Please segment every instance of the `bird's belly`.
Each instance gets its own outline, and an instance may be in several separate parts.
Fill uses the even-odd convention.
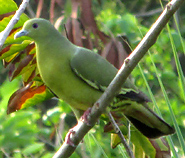
[[[82,110],[85,110],[92,106],[98,99],[101,96],[102,92],[97,90],[93,88],[76,75],[75,73],[71,71],[69,72],[62,72],[62,74],[60,70],[60,74],[55,74],[54,76],[53,72],[58,72],[56,71],[48,70],[47,73],[42,73],[42,70],[41,72],[41,76],[44,82],[59,98],[63,100],[74,108]]]

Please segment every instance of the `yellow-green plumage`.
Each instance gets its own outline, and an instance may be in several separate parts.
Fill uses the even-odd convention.
[[[36,55],[37,63],[40,75],[44,82],[59,98],[63,100],[69,104],[75,109],[81,110],[85,110],[92,106],[102,94],[105,89],[117,73],[117,69],[107,61],[97,54],[96,54],[90,50],[77,46],[73,44],[64,37],[51,25],[49,21],[42,19],[32,19],[27,21],[24,25],[22,30],[15,35],[16,38],[22,36],[29,36],[35,41],[36,45]],[[120,102],[116,102],[112,107],[113,111],[124,114],[142,133],[148,137],[154,138],[159,136],[164,135],[170,134],[174,132],[173,128],[172,128],[147,107],[146,103],[147,101],[146,97],[141,94],[133,84],[132,85],[128,79],[125,84],[124,84],[120,93],[115,99]],[[157,131],[152,134],[149,134],[155,130]]]

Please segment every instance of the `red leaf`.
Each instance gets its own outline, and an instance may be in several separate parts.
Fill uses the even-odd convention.
[[[0,52],[0,57],[5,53],[10,50],[11,46],[12,45],[10,45],[6,47],[1,51]]]
[[[28,55],[23,58],[18,64],[17,68],[16,69],[14,65],[14,69],[13,72],[11,72],[10,76],[11,74],[10,78],[11,76],[10,80],[12,80],[19,75],[20,75],[21,71],[27,66],[28,66],[29,63],[33,60],[34,56],[34,54],[30,55]],[[30,64],[29,66],[31,66]],[[11,69],[10,71],[12,71]]]
[[[30,99],[34,97],[34,95],[44,93],[46,90],[46,86],[42,84],[43,85],[37,86],[32,86],[33,84],[31,83],[26,86],[20,89],[13,93],[13,94],[10,98],[8,103],[7,114],[9,114],[16,111],[21,109],[25,107],[24,104]]]
[[[35,48],[35,44],[33,43],[30,44],[12,60],[8,62],[4,63],[6,64],[6,66],[10,63],[11,63],[9,67],[10,71],[9,69],[9,79],[12,80],[19,75],[20,75],[24,68],[26,70],[24,71],[29,71],[32,67],[35,63],[36,64],[35,58],[35,54],[30,54],[31,50]]]
[[[3,14],[0,15],[0,21],[4,18],[10,16],[10,15],[14,15],[16,11],[11,11],[13,12],[10,12]]]

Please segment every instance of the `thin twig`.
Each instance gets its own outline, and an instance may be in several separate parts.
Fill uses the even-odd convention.
[[[116,76],[103,94],[94,105],[91,110],[91,113],[89,117],[89,122],[90,126],[83,122],[79,121],[77,125],[73,128],[73,132],[70,136],[71,141],[75,145],[71,145],[65,141],[58,151],[56,153],[53,158],[65,158],[70,156],[75,150],[77,146],[81,141],[87,132],[94,126],[98,119],[100,115],[104,112],[106,108],[110,103],[113,99],[116,94],[120,91],[121,87],[131,72],[146,53],[150,47],[154,44],[159,34],[172,16],[175,12],[182,4],[185,0],[172,0],[171,2],[167,4],[166,8],[157,20],[152,26],[151,28],[142,40],[130,55],[124,62],[124,63],[121,68],[118,72]]]
[[[0,151],[3,152],[4,155],[8,158],[10,157],[9,153],[6,152],[4,148],[0,148]]]
[[[55,4],[55,0],[51,0],[50,3],[50,21],[53,25],[54,21],[54,14]]]
[[[36,15],[29,3],[28,4],[26,9],[28,13],[30,18],[34,18]]]
[[[44,1],[45,0],[39,0],[37,8],[36,16],[38,19],[41,15],[42,9],[43,9]]]
[[[113,126],[114,130],[118,136],[119,136],[121,141],[125,148],[125,149],[130,157],[130,158],[134,158],[133,152],[131,150],[128,144],[127,143],[127,142],[119,127],[115,121],[111,113],[107,110],[107,114],[111,123]]]
[[[158,14],[162,12],[162,8],[156,8],[158,9],[150,10],[150,11],[138,14],[135,14],[136,17],[147,17],[152,16],[156,14]]]
[[[10,33],[14,26],[18,21],[19,20],[21,15],[24,11],[25,10],[27,5],[29,2],[29,0],[23,0],[22,3],[19,8],[16,12],[15,14],[10,21],[5,29],[0,34],[0,50],[1,50],[3,46],[6,39]]]

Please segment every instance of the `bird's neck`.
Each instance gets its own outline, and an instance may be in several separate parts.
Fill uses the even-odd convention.
[[[40,63],[47,64],[47,60],[49,64],[49,62],[51,59],[56,60],[60,58],[60,61],[65,63],[65,60],[69,60],[67,59],[74,53],[75,49],[75,45],[74,45],[67,39],[61,35],[57,34],[58,35],[54,36],[54,40],[53,38],[49,38],[44,40],[35,41],[36,43],[37,54],[36,52],[37,61]]]
[[[37,46],[42,46],[47,47],[48,45],[48,47],[52,45],[56,45],[58,44],[62,46],[66,47],[70,45],[71,45],[71,43],[67,38],[63,36],[58,32],[53,31],[52,36],[49,35],[51,34],[46,34],[46,36],[36,39],[33,40],[36,42]]]

